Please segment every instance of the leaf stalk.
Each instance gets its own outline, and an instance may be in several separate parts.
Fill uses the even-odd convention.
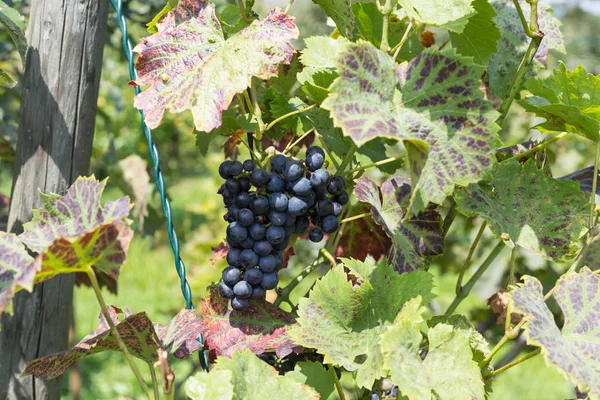
[[[457,296],[461,294],[463,289],[462,284],[463,279],[466,271],[471,264],[471,260],[475,250],[487,226],[487,221],[484,221],[481,226],[469,250],[469,251],[459,275],[456,286],[456,294]]]
[[[493,377],[504,371],[505,371],[519,364],[524,362],[537,355],[541,353],[541,348],[539,348],[535,350],[518,359],[513,361],[498,369],[493,371],[489,377]]]

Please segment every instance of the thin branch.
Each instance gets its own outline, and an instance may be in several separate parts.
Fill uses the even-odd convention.
[[[406,153],[398,156],[392,157],[362,166],[360,166],[349,171],[345,174],[349,175],[359,171],[364,171],[364,170],[376,167],[397,161],[406,157]]]
[[[551,144],[563,138],[568,135],[568,132],[561,132],[553,137],[537,145],[531,149],[521,153],[515,155],[502,161],[503,162],[513,159],[519,159],[531,156],[533,154],[545,148]]]
[[[466,271],[471,264],[471,260],[475,250],[484,232],[487,225],[487,221],[484,221],[481,226],[470,248],[466,259],[460,272],[456,285],[456,295],[460,295],[463,289],[462,284],[463,279]]]
[[[159,391],[159,387],[155,369],[152,362],[149,362],[148,365],[150,370],[152,381],[154,394],[154,398],[155,400],[159,400],[160,398]]]
[[[522,357],[496,370],[491,373],[490,377],[493,377],[504,371],[509,369],[541,353],[541,348],[539,348],[534,351],[529,353]]]
[[[288,14],[294,2],[294,0],[290,0],[285,10],[284,9],[284,14]]]
[[[305,133],[299,137],[294,142],[290,142],[286,147],[282,153],[285,154],[288,152],[301,142],[305,137],[314,132],[314,128],[312,128]]]
[[[334,367],[332,365],[331,367],[333,370],[333,377],[335,386],[338,393],[339,397],[340,400],[345,400],[345,394],[342,386],[340,382]]]
[[[523,11],[518,0],[513,0],[513,3],[519,16],[519,18],[523,27],[525,33],[528,37],[533,38],[536,36],[536,32],[531,30]],[[536,15],[536,21],[537,19],[537,13],[535,13]],[[530,16],[533,17],[533,14]]]
[[[336,175],[340,175],[343,174],[346,168],[351,162],[357,149],[357,145],[353,143],[352,147],[349,149],[346,155],[343,160],[341,165],[337,168]]]
[[[372,214],[371,212],[368,212],[360,214],[354,216],[343,219],[340,222],[340,224],[342,224],[356,220],[366,217],[371,216]]]
[[[517,252],[517,244],[512,248],[509,269],[509,278],[507,287],[514,285],[515,265],[516,258]],[[512,302],[509,301],[507,305],[505,323],[505,332],[510,331],[511,327],[511,323],[512,317],[511,319],[512,309]]]
[[[280,117],[268,123],[264,129],[264,131],[268,131],[270,129],[276,124],[289,117],[297,114],[305,112],[316,107],[316,103],[301,109],[295,110]]]
[[[403,36],[400,41],[392,50],[393,51],[394,51],[392,58],[394,60],[396,60],[397,56],[398,56],[401,49],[411,35],[409,37],[409,33],[410,33],[413,26],[413,25],[411,20],[408,24]]]
[[[290,301],[289,297],[292,291],[297,287],[299,283],[307,277],[307,276],[324,263],[323,256],[320,254],[318,258],[314,262],[308,266],[297,276],[285,287],[280,291],[278,296],[274,303],[275,307],[279,307],[281,303],[285,301],[287,303],[293,306]]]

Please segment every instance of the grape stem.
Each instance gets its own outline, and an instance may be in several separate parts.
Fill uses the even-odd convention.
[[[288,14],[294,2],[294,0],[290,0],[285,10],[284,9],[284,14]]]
[[[289,297],[292,291],[296,288],[299,283],[307,277],[307,276],[324,263],[323,256],[321,253],[314,262],[306,267],[301,273],[297,276],[285,287],[280,291],[278,296],[274,303],[275,307],[279,307],[282,302],[286,302],[288,304],[293,307],[293,305],[290,300]]]
[[[286,154],[303,140],[305,137],[314,132],[314,128],[309,130],[298,138],[294,142],[290,142],[286,147],[282,153],[285,154]]]
[[[515,244],[511,252],[511,256],[509,270],[509,278],[507,288],[508,290],[514,283],[515,267],[515,263],[517,252],[517,247]],[[509,332],[511,329],[512,302],[509,301],[507,305],[505,321],[505,332]]]
[[[405,43],[412,35],[409,35],[413,26],[412,22],[411,20],[408,24],[406,29],[400,42],[392,49],[393,53],[392,60],[396,60],[397,56],[398,56],[401,49]],[[418,28],[414,30],[416,31],[419,28],[417,27]]]
[[[338,393],[339,397],[340,400],[345,400],[345,394],[342,386],[340,382],[334,367],[332,366],[331,368],[333,369],[333,373],[332,373],[335,386]]]
[[[295,110],[277,118],[269,123],[268,123],[264,129],[264,131],[266,131],[270,130],[273,126],[282,121],[294,115],[302,113],[310,110],[316,107],[317,106],[316,104],[312,104],[312,105],[305,107],[301,109]]]
[[[149,362],[148,365],[150,370],[152,381],[154,394],[154,398],[157,400],[161,399],[160,398],[156,373],[152,362]]]
[[[346,168],[351,162],[357,149],[357,145],[353,143],[351,148],[348,151],[342,162],[342,163],[338,168],[336,172],[336,176],[337,174],[338,176],[343,174]]]
[[[346,173],[348,175],[356,173],[354,172],[364,171],[364,170],[394,162],[395,161],[402,159],[407,156],[405,155],[407,154],[403,154],[398,156],[392,157],[369,164],[355,168],[350,170]]]
[[[463,289],[462,284],[463,279],[466,271],[471,264],[471,260],[475,250],[484,232],[487,225],[487,221],[484,221],[481,226],[470,248],[466,259],[460,272],[456,285],[456,295],[460,295]]]
[[[513,361],[498,369],[493,371],[490,375],[490,378],[495,376],[502,372],[507,370],[541,353],[541,348],[539,348],[529,353],[518,359]]]
[[[551,144],[563,138],[568,135],[568,132],[561,132],[553,137],[535,146],[531,149],[521,153],[512,156],[502,161],[503,162],[513,159],[517,159],[519,160],[523,158],[528,158],[533,154],[545,148]]]
[[[340,224],[346,223],[366,217],[371,216],[372,214],[372,212],[367,212],[365,213],[360,214],[350,217],[346,218],[340,221]]]

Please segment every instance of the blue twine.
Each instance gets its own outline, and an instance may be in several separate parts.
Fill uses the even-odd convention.
[[[153,163],[154,179],[160,196],[162,208],[167,224],[169,241],[174,255],[175,267],[180,280],[181,291],[185,300],[187,309],[194,309],[191,291],[189,284],[186,278],[186,270],[185,265],[180,255],[180,245],[176,231],[173,224],[170,201],[167,196],[163,175],[160,166],[160,157],[158,149],[153,140],[152,131],[146,124],[143,110],[140,110],[142,131],[147,141],[150,157]],[[137,80],[137,72],[134,67],[134,57],[131,42],[128,36],[127,22],[122,12],[122,0],[110,0],[112,6],[116,12],[117,23],[122,35],[122,44],[125,55],[128,61],[129,73],[131,80]],[[208,371],[208,355],[202,348],[199,352],[200,365]],[[196,340],[203,345],[204,341],[203,334]],[[141,89],[137,86],[134,86],[136,95],[140,93]]]

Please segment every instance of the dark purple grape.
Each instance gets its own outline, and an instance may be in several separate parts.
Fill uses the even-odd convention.
[[[240,280],[241,272],[238,268],[231,266],[226,267],[222,272],[222,276],[223,282],[229,286],[233,286]]]
[[[325,189],[327,185],[329,182],[330,175],[328,171],[324,169],[319,169],[312,173],[312,174],[310,178],[310,183],[313,188],[318,189]]]
[[[321,242],[324,236],[322,231],[318,229],[314,229],[309,232],[309,238],[312,242],[316,243]]]
[[[338,202],[340,205],[344,205],[348,203],[349,199],[349,194],[345,191],[342,192],[342,193],[336,196],[335,195],[334,201]]]
[[[231,248],[230,248],[227,254],[226,258],[229,265],[237,267],[239,266],[239,259],[241,252],[241,250],[237,248],[233,247]]]
[[[264,288],[260,286],[255,286],[253,289],[252,297],[250,298],[257,300],[264,299],[266,294],[266,292]]]
[[[246,228],[240,224],[236,222],[232,222],[227,228],[227,236],[231,237],[234,241],[238,242],[242,241],[248,237],[248,232]]]
[[[266,232],[266,226],[263,224],[258,223],[254,223],[254,224],[250,226],[249,231],[250,237],[251,237],[255,240],[260,240],[264,239]]]
[[[276,244],[281,243],[284,239],[286,235],[285,234],[285,229],[279,226],[272,226],[267,229],[266,236],[267,241],[271,244]]]
[[[263,241],[258,241],[254,243],[253,250],[258,256],[265,256],[269,254],[272,250],[272,245],[266,240],[261,240]],[[277,228],[275,227],[270,227],[267,231],[267,239],[269,236],[269,229],[273,228]],[[258,259],[257,262],[258,264]]]
[[[260,269],[256,268],[252,268],[244,272],[244,280],[254,286],[259,285],[262,279],[263,273]]]
[[[309,206],[308,205],[306,201],[301,198],[297,197],[293,197],[289,199],[288,204],[288,211],[291,215],[295,216],[299,216],[305,214],[307,211]]]
[[[283,211],[287,210],[289,201],[287,197],[284,193],[278,192],[270,195],[269,199],[269,203],[270,207],[277,211]]]
[[[251,209],[254,213],[256,215],[266,215],[268,212],[270,207],[269,204],[269,200],[266,196],[258,195],[251,199]]]
[[[325,217],[329,215],[333,214],[333,203],[328,199],[322,199],[324,200],[319,200],[316,205],[316,215],[320,217]]]
[[[279,282],[279,280],[277,272],[272,272],[268,273],[264,273],[260,284],[264,289],[268,290],[276,288]]]
[[[339,203],[335,202],[333,202],[333,215],[337,217],[341,215],[343,209],[341,205]]]
[[[249,236],[244,240],[240,242],[239,243],[239,247],[241,247],[243,249],[252,249],[253,246],[255,242],[254,239],[253,239]]]
[[[249,159],[250,160],[245,160],[243,163],[243,169],[248,172],[252,172],[255,168],[256,165],[254,161]]]
[[[242,208],[238,213],[237,217],[237,221],[244,226],[247,227],[251,226],[254,223],[255,219],[254,213],[249,209],[245,208]]]
[[[259,268],[264,272],[270,272],[274,271],[277,267],[277,260],[276,256],[272,253],[270,254],[260,258],[259,261]]]
[[[285,165],[285,168],[283,173],[286,180],[291,182],[297,180],[301,178],[303,174],[303,170],[300,164],[296,161],[287,161]]]
[[[309,219],[308,218],[303,216],[296,219],[296,222],[294,228],[294,233],[298,235],[301,235],[305,233],[308,229],[310,225]]]
[[[304,196],[308,195],[311,190],[311,188],[310,181],[306,178],[300,178],[300,179],[294,182],[291,189],[294,194],[298,196]]]
[[[227,179],[224,185],[225,185],[225,190],[229,193],[234,194],[234,195],[241,191],[240,186],[240,185],[237,179],[232,178],[228,178],[230,179]]]
[[[237,193],[235,197],[234,198],[234,203],[237,207],[242,208],[248,208],[250,205],[250,196],[248,192],[244,191]]]
[[[286,213],[281,211],[270,210],[269,215],[269,219],[272,225],[276,226],[280,226],[285,224],[286,218]]]
[[[230,172],[232,176],[236,176],[241,174],[243,171],[243,167],[241,162],[237,161],[233,161],[230,168]]]
[[[232,308],[237,311],[242,311],[247,309],[250,305],[250,303],[248,299],[241,298],[235,297],[231,302]]]
[[[286,161],[287,163],[287,157],[283,155],[275,155],[271,160],[271,162],[272,170],[280,174],[284,172]]]
[[[339,227],[339,223],[338,219],[334,216],[330,215],[326,217],[322,220],[321,226],[322,230],[326,233],[331,233],[335,231]]]
[[[315,151],[316,152],[307,153],[306,160],[306,165],[310,171],[315,171],[322,167],[325,159],[323,154],[320,153]]]
[[[232,165],[232,161],[228,160],[225,160],[219,167],[219,174],[223,179],[227,179],[231,177],[232,177],[231,169]]]
[[[254,186],[258,187],[266,185],[269,180],[269,175],[264,169],[260,168],[255,168],[252,172],[250,176],[250,181]]]
[[[340,194],[344,191],[345,185],[345,180],[341,177],[337,176],[333,176],[335,177],[332,177],[327,187],[328,192],[332,195],[336,196]]]
[[[283,191],[285,186],[285,182],[283,178],[279,175],[275,173],[270,173],[269,178],[267,185],[267,190],[272,193],[277,192],[281,192]]]
[[[243,191],[249,191],[251,187],[251,185],[250,181],[248,177],[241,177],[237,179],[240,185],[240,189]]]
[[[250,297],[252,293],[252,286],[247,282],[242,280],[235,284],[234,288],[233,286],[233,291],[236,297],[244,299]]]
[[[221,282],[218,287],[220,293],[222,297],[229,299],[233,299],[234,297],[234,293],[232,288],[227,285],[223,282]]]
[[[252,249],[246,249],[241,252],[240,257],[240,265],[244,268],[249,269],[247,268],[252,268],[258,265],[259,257]]]

